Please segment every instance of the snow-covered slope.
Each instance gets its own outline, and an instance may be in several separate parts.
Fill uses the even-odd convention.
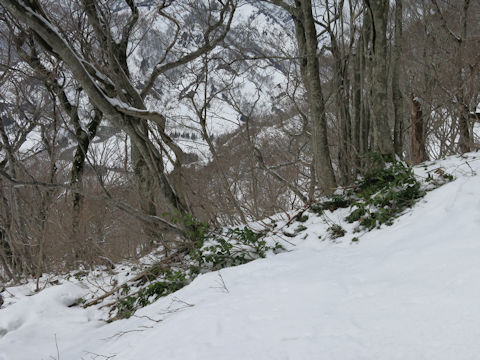
[[[456,180],[429,193],[410,211],[395,221],[394,225],[360,235],[358,242],[352,243],[350,234],[336,242],[318,240],[318,235],[323,234],[330,221],[341,221],[344,215],[336,212],[323,219],[310,217],[306,224],[309,228],[293,241],[297,244],[292,251],[239,266],[200,276],[185,288],[138,311],[132,318],[107,324],[99,320],[102,315],[100,310],[66,306],[89,291],[79,285],[67,282],[47,289],[33,296],[25,296],[28,287],[11,288],[4,292],[6,303],[15,302],[0,311],[0,360],[63,359],[111,359],[120,360],[149,359],[232,359],[477,359],[480,352],[480,284],[480,195],[480,155],[471,154],[464,158],[457,157],[416,169],[420,175],[439,167],[455,176]]]

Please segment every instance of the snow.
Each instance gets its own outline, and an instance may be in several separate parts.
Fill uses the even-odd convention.
[[[480,199],[477,192],[480,187],[480,156],[473,153],[463,157],[454,157],[415,168],[420,177],[439,168],[455,176],[456,180],[428,193],[412,210],[407,212],[391,226],[365,233],[351,233],[352,228],[342,223],[349,233],[335,242],[318,238],[332,222],[341,222],[345,214],[341,210],[324,217],[309,216],[306,231],[289,240],[296,244],[287,252],[243,265],[199,276],[190,285],[138,311],[130,319],[104,323],[105,309],[69,307],[78,297],[87,297],[91,289],[86,282],[63,279],[61,285],[51,286],[30,297],[32,284],[7,289],[4,308],[0,309],[0,360],[63,359],[113,359],[118,360],[153,359],[336,359],[477,359],[480,351],[480,293],[478,260],[480,256]],[[351,243],[352,236],[359,236],[360,242]],[[297,224],[283,230],[293,232]]]

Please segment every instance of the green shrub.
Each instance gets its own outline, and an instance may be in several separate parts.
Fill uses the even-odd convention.
[[[343,229],[340,225],[336,224],[333,224],[333,225],[329,227],[327,231],[329,232],[331,240],[332,239],[336,239],[344,236],[346,233],[345,229]]]
[[[352,211],[345,219],[348,223],[352,223],[356,221],[359,221],[365,215],[367,211],[364,207],[362,203],[357,202],[357,203],[353,204],[358,207]]]
[[[391,225],[394,219],[400,215],[405,209],[410,207],[425,194],[415,176],[412,169],[390,156],[385,157],[372,152],[366,159],[369,169],[348,189],[339,194],[332,195],[322,202],[311,207],[314,212],[321,213],[326,210],[334,211],[339,208],[351,207],[350,214],[344,219],[349,223],[359,222],[359,227],[369,230],[379,227],[383,224]]]
[[[251,230],[247,227],[239,228],[228,229],[224,235],[215,235],[211,234],[204,246],[195,249],[190,253],[191,258],[197,266],[195,267],[200,271],[207,271],[218,270],[230,266],[240,265],[259,258],[264,258],[268,251],[278,252],[284,249],[278,242],[273,246],[269,246],[264,239],[265,234]]]
[[[305,214],[304,214],[300,216],[298,216],[296,220],[299,222],[303,223],[306,222],[309,218],[309,216]]]
[[[129,286],[123,286],[120,292],[123,296],[116,304],[117,313],[116,318],[128,318],[139,308],[143,307],[155,301],[159,298],[175,292],[185,286],[200,273],[217,270],[230,266],[240,265],[256,259],[265,257],[268,251],[278,252],[284,249],[279,243],[275,243],[271,246],[267,244],[264,233],[254,231],[247,227],[229,229],[223,232],[206,232],[207,227],[191,219],[192,222],[184,222],[192,229],[191,238],[194,242],[194,247],[189,256],[190,265],[175,271],[165,270],[159,265],[151,267],[148,273],[138,279],[136,284],[142,287],[134,293]],[[188,216],[181,221],[189,220]]]
[[[415,177],[412,168],[409,167],[398,161],[386,163],[383,168],[375,168],[367,173],[355,184],[352,196],[356,201],[352,202],[352,210],[345,220],[350,223],[359,221],[360,226],[369,230],[381,226],[382,224],[391,225],[394,219],[400,215],[407,208],[412,207],[419,198],[423,197],[425,192],[421,189],[421,185]]]
[[[426,183],[427,182],[431,183],[436,187],[437,187],[454,180],[454,176],[446,172],[443,168],[439,167],[427,173]]]
[[[166,270],[162,272],[161,280],[150,283],[147,287],[141,289],[134,293],[123,298],[117,302],[117,318],[128,318],[139,308],[144,307],[162,297],[172,293],[184,287],[187,283],[187,279],[185,273],[179,270],[179,271]],[[129,287],[122,288],[122,293],[126,295],[131,291]]]
[[[296,235],[297,234],[308,229],[307,227],[301,224],[300,225],[299,224],[295,230]]]
[[[320,214],[327,210],[329,210],[332,212],[340,208],[348,208],[351,204],[351,200],[345,196],[348,194],[335,194],[328,197],[325,201],[315,204],[311,206],[311,210],[315,213]]]
[[[178,212],[173,215],[168,213],[164,213],[163,216],[167,219],[174,224],[181,224],[186,229],[185,232],[186,237],[194,243],[198,247],[202,246],[205,239],[208,233],[209,229],[208,224],[200,221],[192,215],[188,213],[182,214]]]

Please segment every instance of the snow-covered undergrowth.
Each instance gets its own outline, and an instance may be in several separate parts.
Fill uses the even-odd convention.
[[[34,283],[8,288],[2,293],[5,302],[0,311],[0,360],[65,359],[379,359],[476,359],[480,350],[479,267],[480,249],[480,175],[480,155],[474,153],[416,167],[415,172],[429,187],[432,179],[452,175],[456,179],[427,194],[390,225],[369,231],[345,220],[351,209],[341,208],[318,216],[307,211],[295,221],[277,220],[270,241],[279,241],[288,251],[242,265],[200,275],[191,284],[139,310],[130,318],[107,323],[109,299],[85,309],[77,305],[79,298],[89,301],[110,290],[143,269],[140,265],[119,266],[111,272],[99,271],[62,278],[44,278],[45,289],[34,294]],[[346,231],[344,237],[326,236],[334,224]]]

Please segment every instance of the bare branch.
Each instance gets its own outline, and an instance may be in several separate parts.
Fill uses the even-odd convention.
[[[274,170],[266,166],[264,162],[263,157],[259,149],[255,147],[254,150],[254,154],[261,168],[268,172],[271,175],[290,189],[293,193],[299,197],[304,204],[309,204],[309,200],[306,196],[302,194],[300,190],[289,182]]]
[[[459,43],[463,42],[462,41],[462,38],[458,35],[456,34],[448,27],[447,22],[437,2],[437,0],[431,0],[431,1],[435,7],[436,12],[440,17],[442,26],[447,33],[456,41]]]
[[[223,7],[218,21],[208,27],[204,34],[205,44],[194,51],[174,61],[162,65],[158,63],[152,72],[144,88],[141,92],[141,97],[145,98],[146,96],[153,87],[156,80],[160,75],[179,66],[184,65],[198,58],[212,50],[222,42],[225,38],[230,29],[233,18],[235,12],[236,6],[232,0],[228,0]],[[209,39],[211,33],[222,26],[224,23],[227,10],[229,10],[229,16],[224,29],[218,37],[213,40]]]

